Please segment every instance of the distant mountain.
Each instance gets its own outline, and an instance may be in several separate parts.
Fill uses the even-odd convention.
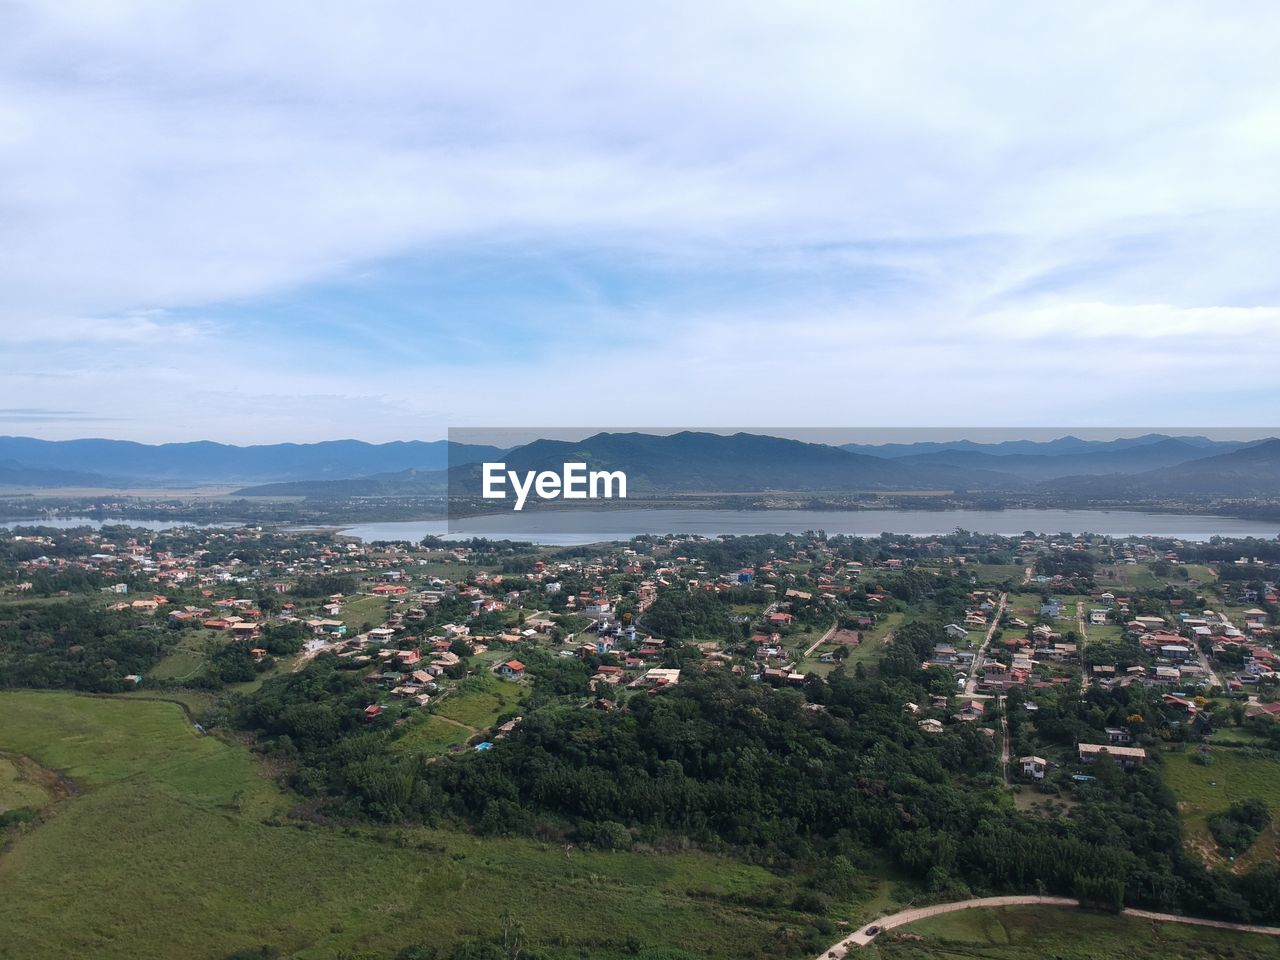
[[[947,465],[1005,473],[1029,480],[1044,480],[1077,475],[1133,474],[1213,456],[1220,451],[1179,439],[1167,438],[1152,442],[1083,452],[1065,452],[1054,455],[1013,453],[1000,455],[974,450],[944,450],[894,458],[894,462],[914,467]]]
[[[635,433],[603,433],[578,441],[538,440],[509,452],[503,459],[511,471],[559,469],[564,462],[585,462],[589,468],[626,471],[630,490],[724,493],[776,490],[827,490],[878,489],[917,485],[912,472],[884,459],[862,456],[830,446],[744,433],[728,436],[688,431],[665,436]],[[479,490],[479,468],[463,468],[463,475],[474,482],[473,490]]]
[[[29,467],[92,472],[129,480],[136,484],[184,484],[339,479],[410,470],[428,471],[445,469],[450,465],[492,458],[503,453],[499,448],[479,445],[452,444],[448,441],[401,441],[379,444],[347,440],[302,444],[279,444],[242,447],[205,441],[154,445],[126,441],[95,439],[52,441],[21,437],[0,437],[0,460],[15,460]]]
[[[696,432],[685,432],[664,436],[634,433],[603,433],[578,441],[538,440],[507,453],[503,459],[509,471],[558,470],[564,462],[584,462],[591,469],[623,470],[628,476],[629,492],[754,493],[770,491],[837,491],[954,488],[959,486],[1004,489],[1023,485],[1018,479],[979,470],[945,465],[916,468],[826,445],[744,433],[729,436]],[[479,493],[481,468],[473,465],[452,470],[452,493]]]
[[[629,496],[658,493],[704,493],[711,494],[818,491],[901,490],[976,488],[1007,490],[1027,487],[1025,481],[1004,474],[952,465],[910,467],[881,458],[869,457],[826,445],[742,433],[731,436],[706,433],[684,432],[666,436],[634,433],[603,433],[578,441],[539,440],[486,459],[503,462],[510,471],[560,471],[565,463],[585,463],[589,470],[621,470],[627,474]],[[482,489],[482,469],[478,461],[454,466],[447,474],[415,472],[384,474],[348,480],[287,482],[250,487],[236,493],[247,496],[302,496],[316,498],[440,495],[447,475],[450,495],[478,497]]]
[[[12,460],[2,460],[0,464],[0,486],[34,488],[79,487],[102,487],[119,486],[102,475],[80,471],[66,470],[35,466]]]
[[[1041,489],[1063,494],[1109,498],[1124,497],[1168,497],[1202,495],[1233,497],[1280,496],[1280,439],[1271,438],[1227,453],[1193,460],[1176,465],[1126,476],[1073,476],[1045,482]]]
[[[397,472],[337,480],[312,480],[290,481],[251,486],[235,491],[232,496],[267,497],[302,497],[324,499],[342,499],[356,497],[408,497],[443,496],[448,493],[448,472],[443,470],[432,471],[407,470]]]
[[[1069,435],[1049,441],[1013,440],[991,443],[980,443],[968,440],[932,442],[873,444],[844,444],[841,448],[854,452],[894,459],[944,452],[961,451],[999,456],[1022,455],[1056,456],[1115,452],[1157,444],[1170,440],[1178,440],[1188,445],[1220,453],[1239,448],[1245,444],[1234,441],[1215,441],[1202,436],[1173,436],[1152,433],[1130,438],[1119,438],[1108,441],[1088,441]]]

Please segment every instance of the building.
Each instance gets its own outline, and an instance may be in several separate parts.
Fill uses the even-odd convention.
[[[1043,780],[1049,762],[1043,758],[1035,756],[1026,756],[1019,758],[1022,775],[1037,780]]]
[[[1139,765],[1146,760],[1146,750],[1141,747],[1129,747],[1114,745],[1080,743],[1077,748],[1080,761],[1086,763],[1091,763],[1097,760],[1100,756],[1107,755],[1112,757],[1118,764],[1127,769]]]
[[[499,673],[507,679],[514,680],[519,680],[524,678],[525,665],[521,662],[517,660],[512,660],[502,664],[499,668]]]

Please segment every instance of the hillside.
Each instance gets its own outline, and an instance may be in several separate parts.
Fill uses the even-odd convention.
[[[106,477],[99,474],[81,471],[35,466],[13,460],[0,460],[0,486],[25,487],[104,487],[116,485]]]
[[[1140,498],[1206,495],[1232,497],[1280,496],[1280,439],[1270,438],[1262,442],[1227,453],[1127,476],[1074,476],[1048,482],[1042,488],[1055,493],[1107,498],[1126,497]]]
[[[0,437],[0,461],[13,460],[31,468],[101,474],[134,483],[185,484],[340,479],[411,470],[442,470],[452,463],[489,458],[502,453],[498,448],[437,441],[400,441],[376,444],[353,440],[247,446],[237,446],[206,441],[152,445],[120,440],[88,439],[52,441],[21,437]],[[41,486],[84,485],[83,480],[65,481],[52,474]]]
[[[1215,447],[1207,447],[1176,438],[1166,438],[1154,442],[1078,452],[1028,454],[1024,453],[997,454],[978,450],[948,450],[896,457],[894,462],[915,467],[948,465],[1010,474],[1029,480],[1044,480],[1067,476],[1139,473],[1209,457],[1222,452]]]
[[[983,470],[947,465],[910,466],[825,445],[744,433],[728,436],[696,432],[683,432],[667,436],[601,433],[578,442],[539,440],[512,451],[503,458],[509,470],[558,470],[564,462],[585,462],[589,469],[623,470],[627,475],[630,492],[721,492],[902,490],[966,487],[1005,489],[1021,485],[1016,479]],[[480,490],[480,469],[475,464],[451,471],[451,493],[475,495]]]

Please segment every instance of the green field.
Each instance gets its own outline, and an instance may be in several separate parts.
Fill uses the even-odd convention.
[[[1275,815],[1280,815],[1280,762],[1229,748],[1217,748],[1211,752],[1212,764],[1205,766],[1192,762],[1192,753],[1171,753],[1163,755],[1162,774],[1175,794],[1186,831],[1188,844],[1211,861],[1220,860],[1207,825],[1207,816],[1226,809],[1231,803],[1251,798],[1265,800]],[[1253,846],[1236,863],[1242,869],[1263,859],[1274,859],[1277,854],[1277,829],[1274,820],[1272,826],[1259,835]]]
[[[851,650],[846,662],[851,671],[856,663],[862,663],[869,666],[879,660],[882,655],[885,642],[894,629],[904,623],[905,615],[901,613],[891,613],[880,617],[872,629],[864,632],[862,642]]]
[[[785,956],[785,942],[805,936],[811,917],[787,910],[797,888],[762,868],[707,854],[588,853],[555,844],[414,828],[342,828],[303,824],[284,816],[294,801],[261,774],[246,748],[196,733],[176,706],[160,702],[23,692],[0,694],[0,749],[28,755],[73,779],[82,793],[48,808],[45,822],[27,831],[0,856],[0,956],[6,960],[66,957],[215,960],[265,942],[303,960],[331,960],[342,950],[392,951],[415,942],[442,944],[492,938],[509,909],[548,958],[620,960],[640,946],[684,946],[709,959]]]
[[[346,626],[350,635],[359,632],[366,623],[371,623],[376,627],[385,622],[389,614],[391,604],[387,598],[376,596],[361,596],[343,601],[340,618]]]
[[[1119,957],[1135,960],[1198,960],[1202,958],[1280,958],[1280,939],[1173,923],[1156,923],[1138,918],[1110,916],[1061,907],[1009,907],[959,911],[919,922],[881,936],[864,954],[868,959],[878,957],[893,960],[950,960],[954,958],[991,958],[995,960],[1090,960]]]
[[[396,741],[397,748],[409,753],[439,754],[458,744],[463,743],[494,724],[499,716],[516,709],[530,691],[527,686],[501,680],[492,676],[481,676],[465,680],[462,687],[442,698],[434,711],[421,713],[409,719]]]
[[[500,715],[517,708],[530,691],[528,687],[517,683],[501,680],[493,676],[472,678],[462,682],[464,688],[443,698],[435,712],[439,715],[477,729],[481,729],[492,725]]]
[[[433,755],[445,752],[454,745],[462,743],[474,736],[476,731],[428,713],[424,713],[405,724],[404,732],[394,741],[395,748],[406,753]]]
[[[1025,573],[1025,566],[1021,564],[967,564],[960,568],[961,575],[968,574],[977,577],[980,583],[989,584],[1000,584],[1009,579],[1017,584],[1022,584]]]
[[[0,754],[0,814],[20,808],[41,808],[51,799],[49,790],[41,782],[41,770],[35,767],[32,761],[20,756]]]
[[[147,675],[147,679],[159,679],[188,680],[192,677],[202,668],[206,661],[204,656],[198,652],[186,650],[176,650],[164,657],[155,665]]]

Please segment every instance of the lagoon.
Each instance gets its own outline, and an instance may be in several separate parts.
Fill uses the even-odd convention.
[[[1203,515],[1121,511],[1044,509],[978,510],[880,510],[846,511],[782,510],[745,511],[705,509],[675,509],[549,510],[474,516],[449,521],[439,520],[360,523],[343,529],[342,534],[370,542],[381,540],[417,541],[428,535],[454,540],[475,537],[529,541],[556,547],[628,539],[641,535],[682,534],[703,536],[800,533],[807,530],[822,530],[831,535],[877,536],[883,533],[918,536],[941,535],[961,527],[974,532],[1013,536],[1028,530],[1040,533],[1089,533],[1112,536],[1155,536],[1202,542],[1215,536],[1273,538],[1280,534],[1280,522]]]

